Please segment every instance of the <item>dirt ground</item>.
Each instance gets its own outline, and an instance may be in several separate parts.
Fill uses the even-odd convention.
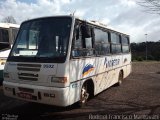
[[[160,62],[134,62],[133,65],[132,74],[124,80],[122,85],[118,87],[112,87],[99,94],[89,101],[88,101],[87,105],[83,108],[78,108],[74,105],[66,108],[63,108],[45,105],[40,104],[30,103],[14,99],[4,96],[2,90],[2,85],[0,88],[0,114],[2,119],[5,119],[6,117],[18,119],[30,119],[36,120],[36,119],[40,120],[55,119],[66,119],[73,120],[82,119],[80,120],[87,119],[115,119],[119,120],[123,119],[127,120],[128,119],[149,119],[147,118],[154,119],[160,119]]]

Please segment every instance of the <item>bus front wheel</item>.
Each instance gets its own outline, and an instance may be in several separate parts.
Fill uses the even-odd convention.
[[[82,87],[80,97],[79,106],[81,107],[85,106],[85,105],[89,98],[89,92],[87,88],[87,83],[84,83]]]

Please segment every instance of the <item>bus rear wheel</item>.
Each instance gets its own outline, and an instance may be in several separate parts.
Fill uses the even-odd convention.
[[[87,88],[87,83],[84,83],[82,87],[80,96],[79,107],[81,107],[85,106],[85,105],[89,98],[89,92]]]
[[[119,87],[122,83],[123,79],[123,72],[121,70],[119,73],[118,81],[118,85]]]

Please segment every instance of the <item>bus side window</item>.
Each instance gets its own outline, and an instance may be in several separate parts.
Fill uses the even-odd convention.
[[[95,51],[96,55],[106,55],[110,53],[110,49],[109,36],[108,32],[102,30],[97,28],[94,29],[95,37]]]
[[[0,29],[0,42],[3,43],[9,43],[9,34],[7,29]]]
[[[127,53],[131,51],[130,50],[129,46],[130,48],[129,43],[129,38],[123,35],[121,36],[122,40],[121,38],[122,46],[122,51],[123,53]]]
[[[80,29],[79,31],[79,27],[78,24],[75,28],[75,32],[74,35],[75,33],[74,37],[75,35],[74,42],[74,47],[75,49],[79,49],[83,48],[82,43],[82,37]]]
[[[120,37],[117,33],[113,33],[112,31],[111,36],[111,46],[112,54],[118,54],[122,52],[121,48]]]
[[[93,47],[92,40],[93,42],[92,32],[91,34],[92,30],[91,27],[87,25],[76,25],[75,27],[73,39],[72,53],[72,57],[82,57],[89,56],[93,55]]]
[[[13,44],[15,40],[19,29],[17,28],[10,28],[11,30],[11,41],[9,41]]]
[[[80,29],[78,24],[76,25],[75,26],[73,36],[72,50],[72,54],[71,52],[72,56],[73,57],[77,57],[81,56],[80,50],[83,48],[82,45],[82,37]]]
[[[93,29],[89,26],[87,26],[88,31],[87,29],[87,36],[86,34],[83,38],[82,36],[83,44],[84,52],[85,56],[92,56],[94,54],[93,50],[94,52],[93,47]],[[82,35],[83,37],[83,34]]]

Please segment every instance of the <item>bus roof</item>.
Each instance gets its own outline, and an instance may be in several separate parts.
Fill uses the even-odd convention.
[[[113,28],[106,27],[108,26],[104,24],[97,21],[92,21],[84,20],[71,14],[72,15],[64,15],[50,16],[40,17],[31,19],[24,21],[24,22],[32,20],[40,19],[43,18],[41,19],[45,18],[56,17],[70,17],[74,19],[79,19],[77,20],[83,21],[95,26],[100,27],[107,30],[118,33],[119,34],[125,35],[128,36],[130,36],[126,34],[112,29]],[[23,23],[23,22],[22,21],[22,23]]]
[[[97,21],[89,21],[78,18],[75,18],[81,21],[85,21],[90,24],[95,26],[100,27],[103,29],[105,29],[110,31],[115,32],[119,34],[125,35],[126,36],[130,36],[125,33],[120,32],[116,30],[111,29],[113,28],[106,27],[108,26],[104,24]]]
[[[0,28],[12,28],[10,27],[18,28],[21,26],[17,24],[7,23],[0,23]]]

